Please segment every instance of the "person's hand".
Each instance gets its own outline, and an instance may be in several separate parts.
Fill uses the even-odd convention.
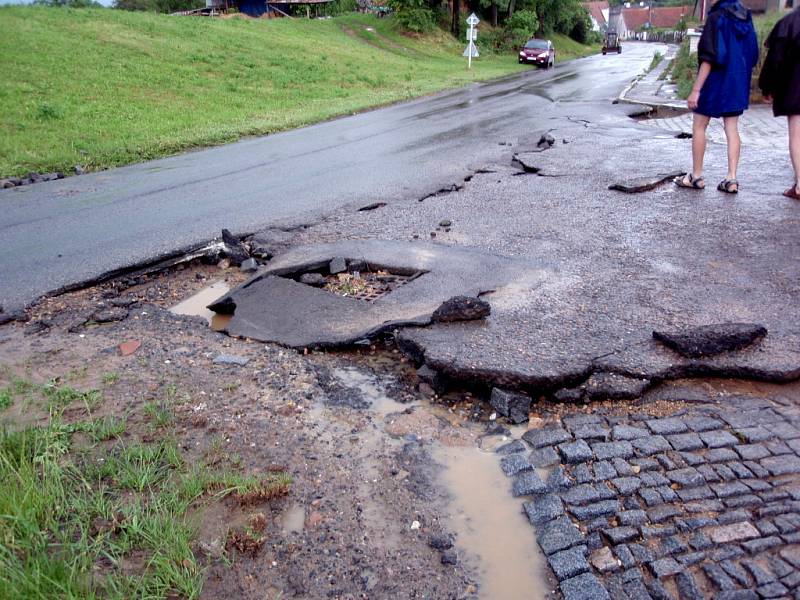
[[[699,97],[700,94],[699,91],[692,90],[687,99],[687,104],[689,109],[694,110],[698,107]]]
[[[770,94],[767,94],[763,95],[763,97],[764,102],[771,104],[773,101],[773,96]]]

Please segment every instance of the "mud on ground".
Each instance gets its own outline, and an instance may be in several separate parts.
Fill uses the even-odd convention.
[[[40,383],[56,378],[76,388],[101,390],[104,401],[97,407],[69,406],[64,416],[67,421],[110,415],[128,418],[123,440],[148,440],[173,436],[189,461],[227,467],[247,475],[285,469],[294,478],[288,497],[244,507],[233,501],[212,502],[197,512],[198,536],[192,550],[208,571],[203,598],[474,598],[479,586],[460,558],[456,564],[442,564],[442,550],[430,546],[431,537],[450,536],[444,518],[446,495],[436,482],[437,466],[430,453],[432,446],[474,446],[488,416],[480,401],[457,395],[434,407],[421,408],[422,396],[414,388],[413,368],[392,348],[372,346],[346,355],[304,354],[274,346],[240,340],[210,330],[203,318],[174,315],[166,309],[208,284],[223,279],[233,286],[243,279],[238,270],[198,265],[136,280],[120,281],[46,300],[30,310],[29,322],[9,324],[0,329],[0,389],[16,376]],[[260,512],[266,516],[265,542],[260,548],[232,547],[222,556],[229,530],[238,528]],[[11,427],[45,421],[46,416],[17,401],[0,416]],[[174,416],[170,424],[159,427],[145,407],[154,403]],[[222,353],[250,359],[245,366],[212,363]],[[95,323],[98,312],[114,308],[120,321]],[[121,356],[120,344],[133,341],[141,344],[131,355]],[[371,373],[380,373],[380,394],[371,382]]]

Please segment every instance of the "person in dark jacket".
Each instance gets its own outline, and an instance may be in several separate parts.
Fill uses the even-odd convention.
[[[790,155],[795,175],[795,184],[782,193],[788,197],[800,201],[800,7],[785,16],[775,25],[765,44],[769,49],[759,79],[759,85],[766,100],[772,102],[774,115],[788,117]]]
[[[758,43],[750,12],[736,0],[718,0],[709,11],[698,46],[698,56],[699,68],[695,83],[687,100],[688,107],[694,111],[692,150],[693,166],[691,172],[674,181],[680,186],[697,189],[704,189],[703,167],[706,144],[706,131],[711,118],[722,118],[727,142],[728,162],[728,173],[716,188],[726,193],[737,193],[739,188],[737,173],[741,144],[738,129],[738,119],[749,106],[750,82],[752,71],[758,59]]]

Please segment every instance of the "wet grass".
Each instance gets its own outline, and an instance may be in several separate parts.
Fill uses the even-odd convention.
[[[378,19],[370,15],[348,15],[328,20],[283,19],[277,20],[176,18],[172,16],[99,9],[28,7],[0,7],[0,67],[4,75],[0,96],[0,176],[22,175],[30,171],[70,170],[76,163],[93,170],[160,157],[191,148],[230,142],[243,136],[270,133],[524,69],[513,56],[488,55],[476,61],[471,72],[466,70],[462,43],[441,32],[424,37],[410,37],[399,34],[392,19]],[[564,59],[575,49],[563,42]]]
[[[171,437],[143,442],[127,432],[127,421],[110,417],[69,423],[63,419],[63,407],[85,402],[79,391],[71,388],[38,385],[16,378],[2,390],[12,403],[24,396],[37,396],[50,407],[50,415],[40,424],[17,428],[7,422],[0,429],[0,598],[126,599],[131,598],[198,598],[203,585],[205,566],[193,551],[194,536],[204,505],[232,495],[243,504],[265,501],[287,493],[292,480],[282,472],[256,478],[187,461]],[[50,405],[47,395],[60,398]]]

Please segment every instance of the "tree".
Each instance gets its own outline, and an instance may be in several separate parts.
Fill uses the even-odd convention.
[[[60,6],[75,8],[100,8],[104,7],[100,3],[93,0],[34,0],[33,4],[38,5],[45,6],[62,7]]]
[[[389,5],[393,10],[397,21],[403,29],[417,33],[429,31],[434,28],[435,24],[433,11],[426,0],[389,0]]]

